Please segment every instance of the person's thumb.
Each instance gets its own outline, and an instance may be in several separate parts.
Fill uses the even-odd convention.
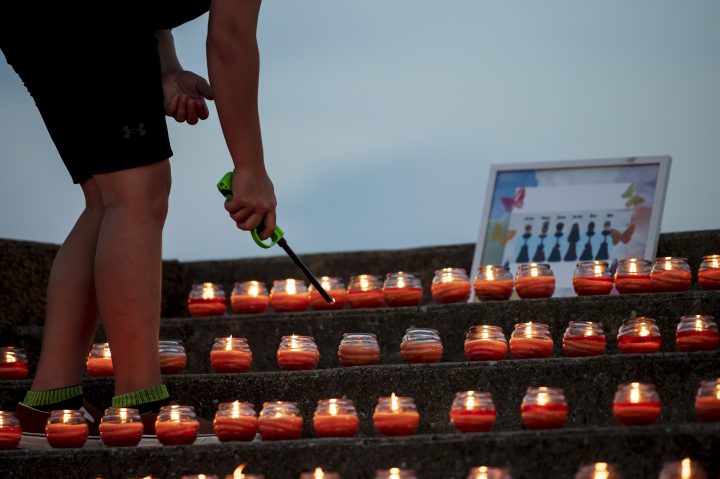
[[[213,100],[214,96],[211,88],[208,82],[203,78],[198,76],[196,83],[196,88],[198,92],[204,96],[207,100]]]

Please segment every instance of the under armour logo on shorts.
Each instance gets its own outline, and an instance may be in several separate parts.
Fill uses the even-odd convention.
[[[145,123],[138,123],[137,128],[130,128],[128,124],[123,127],[124,134],[124,138],[128,140],[134,135],[142,136],[146,135],[145,127]]]

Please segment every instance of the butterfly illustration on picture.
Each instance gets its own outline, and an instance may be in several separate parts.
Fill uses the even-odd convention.
[[[524,203],[525,193],[525,188],[521,186],[516,192],[514,196],[510,197],[502,197],[501,200],[506,210],[510,212],[515,208],[519,209],[523,207]]]
[[[516,230],[512,229],[505,233],[500,225],[501,224],[496,223],[494,227],[492,232],[491,239],[500,243],[504,246],[512,239],[516,236],[517,232]]]
[[[621,232],[615,229],[611,229],[610,234],[612,238],[613,246],[619,243],[628,244],[632,238],[635,228],[635,224],[631,223],[625,231]]]
[[[636,195],[636,190],[635,183],[631,183],[626,190],[622,193],[621,197],[626,199],[625,206],[629,208],[635,206],[642,205],[645,201],[645,199],[641,197]]]

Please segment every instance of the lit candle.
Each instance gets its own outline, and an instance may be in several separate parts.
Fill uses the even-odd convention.
[[[181,341],[175,340],[161,340],[159,343],[159,351],[158,349],[161,372],[163,374],[176,374],[184,370],[187,364],[187,357],[185,349]]]
[[[211,351],[210,356],[211,365],[215,373],[243,373],[250,369],[252,361],[252,353],[247,342],[246,338],[233,338],[232,335],[226,338],[216,338]]]
[[[622,354],[653,353],[660,351],[662,339],[658,328],[654,319],[646,317],[637,317],[624,320],[619,330],[617,341],[618,348]]]
[[[648,260],[636,258],[619,259],[615,275],[614,283],[615,287],[620,294],[648,293],[652,292],[651,272],[652,268],[652,263]]]
[[[356,435],[359,427],[359,420],[352,400],[344,399],[328,399],[319,401],[313,419],[313,428],[317,437],[351,437]]]
[[[250,441],[254,439],[256,435],[258,427],[256,414],[253,404],[245,402],[235,401],[220,404],[216,413],[213,424],[215,433],[219,441],[223,442],[238,441]]]
[[[400,397],[393,394],[389,397],[380,397],[373,416],[373,421],[376,432],[382,436],[401,436],[414,434],[418,428],[420,416],[412,398],[408,397]]]
[[[298,312],[305,311],[308,307],[310,303],[310,296],[306,285],[303,280],[289,278],[291,279],[277,280],[273,282],[273,286],[270,295],[270,306],[276,312]]]
[[[264,479],[264,475],[260,474],[256,474],[246,473],[243,472],[245,468],[245,464],[240,464],[234,471],[232,475],[226,475],[224,479]]]
[[[385,303],[391,307],[408,307],[420,305],[423,293],[421,281],[415,274],[403,272],[387,273],[383,288],[383,295]]]
[[[258,428],[263,440],[281,440],[298,439],[302,436],[303,419],[300,414],[297,404],[293,402],[287,402],[278,401],[264,403],[258,421]]]
[[[521,407],[521,417],[523,425],[529,430],[561,428],[565,423],[568,413],[568,406],[562,390],[557,388],[541,387],[529,387],[523,399]]]
[[[193,284],[188,301],[188,309],[191,316],[195,317],[218,316],[225,314],[227,307],[226,297],[221,285],[208,282],[209,283]]]
[[[715,422],[720,421],[720,378],[712,380],[702,381],[695,400],[695,406],[696,412],[701,421],[706,422]]]
[[[628,384],[623,384],[619,385],[613,403],[613,415],[620,424],[625,425],[645,425],[654,424],[660,415],[661,409],[659,398],[655,389],[654,385],[635,382]]]
[[[10,346],[8,347],[0,347],[0,380],[18,380],[27,378],[29,374],[29,367],[26,353],[23,348]]]
[[[700,351],[709,351],[717,349],[720,342],[720,332],[718,332],[718,327],[712,316],[698,315],[683,316],[678,324],[676,332],[676,346],[679,351],[687,352]]]
[[[467,360],[472,361],[477,361],[490,360],[494,361],[503,359],[506,356],[508,348],[507,341],[500,326],[480,325],[471,327],[467,332],[464,344],[464,350]]]
[[[86,367],[88,375],[92,377],[106,377],[113,376],[114,372],[111,356],[111,351],[108,343],[97,343],[92,345],[90,352],[88,354],[86,362]]]
[[[665,257],[661,258],[657,258],[653,267],[651,274],[651,279],[652,287],[654,292],[681,292],[686,291],[691,287],[692,275],[689,266],[685,258],[673,257]]]
[[[516,275],[515,283],[515,287],[519,297],[525,299],[551,298],[555,289],[555,279],[549,264],[531,263],[519,265]]]
[[[720,290],[720,255],[712,255],[704,256],[699,269],[698,276],[698,280],[700,285],[703,290]]]
[[[270,300],[268,292],[264,283],[255,280],[250,281],[236,282],[231,295],[231,309],[236,314],[257,314],[266,311]]]
[[[582,321],[570,321],[563,337],[563,351],[565,356],[570,357],[584,357],[601,355],[605,353],[606,345],[606,339],[603,332],[602,325],[597,323]]]
[[[378,277],[373,275],[364,274],[351,277],[346,297],[348,303],[351,308],[373,308],[382,307],[384,303],[382,288],[382,284]]]
[[[338,277],[322,276],[319,280],[320,284],[323,288],[330,296],[335,301],[328,303],[314,286],[310,285],[310,305],[313,310],[341,310],[345,307],[347,293],[343,279]]]
[[[573,286],[575,291],[578,296],[600,295],[606,295],[610,293],[613,287],[613,279],[608,267],[608,263],[604,261],[584,261],[578,263],[573,277]]]
[[[21,426],[19,421],[12,412],[4,411],[0,411],[0,450],[16,449],[21,439],[22,433]]]
[[[100,435],[102,442],[109,447],[130,447],[137,446],[142,438],[144,427],[137,409],[125,408],[107,408],[99,426]]]
[[[528,323],[519,323],[514,326],[514,330],[511,335],[510,344],[510,350],[512,358],[547,358],[552,354],[553,344],[548,325],[541,323],[526,322]]]
[[[435,271],[431,286],[431,292],[433,300],[439,304],[446,304],[462,302],[467,302],[469,298],[471,286],[466,270],[462,268],[443,268]]]
[[[479,466],[471,469],[466,479],[511,479],[510,471],[505,468],[494,467],[484,466]]]
[[[399,468],[391,468],[389,469],[379,469],[375,471],[374,479],[416,479],[416,475],[415,471],[409,469]]]
[[[491,394],[487,392],[466,391],[456,393],[450,412],[450,422],[458,433],[473,432],[486,432],[491,430],[496,420],[496,411]]]
[[[84,445],[88,436],[88,426],[82,411],[76,410],[59,410],[51,412],[46,424],[45,429],[47,440],[50,446],[54,448],[78,448]]]
[[[277,352],[277,362],[281,370],[291,371],[306,370],[314,369],[319,361],[320,354],[313,338],[309,336],[301,336],[292,334],[292,336],[283,336]]]
[[[507,267],[490,265],[484,265],[479,268],[474,280],[473,285],[476,297],[481,301],[486,301],[495,300],[500,301],[507,300],[511,297],[514,286],[513,278]]]
[[[603,462],[598,462],[593,464],[582,466],[578,471],[574,477],[576,479],[621,479],[621,476],[616,466]]]
[[[703,467],[698,462],[694,461],[689,458],[686,458],[680,461],[670,462],[665,462],[659,476],[659,479],[707,479],[707,475]]]
[[[435,363],[441,360],[443,352],[443,347],[438,331],[433,329],[417,328],[408,328],[401,342],[400,349],[401,356],[404,362],[409,364],[424,363]]]
[[[194,408],[190,406],[174,405],[162,406],[155,423],[157,437],[160,443],[164,445],[185,445],[194,443],[196,439],[199,428],[199,423],[196,418]]]
[[[304,472],[300,474],[300,479],[340,479],[340,475],[338,473],[325,471],[322,468],[318,467],[312,472]]]
[[[370,333],[344,333],[338,351],[338,357],[342,366],[354,366],[375,365],[379,363],[380,359],[380,348],[376,336]]]

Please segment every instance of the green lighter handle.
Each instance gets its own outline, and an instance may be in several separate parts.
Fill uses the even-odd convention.
[[[267,249],[271,248],[279,242],[283,237],[284,233],[280,227],[276,225],[274,230],[270,236],[271,243],[266,243],[261,240],[258,234],[260,232],[264,229],[264,225],[261,220],[259,227],[251,232],[251,235],[255,243],[262,248]],[[226,201],[232,201],[232,185],[233,173],[228,171],[217,184],[217,188],[221,194],[225,197]]]

